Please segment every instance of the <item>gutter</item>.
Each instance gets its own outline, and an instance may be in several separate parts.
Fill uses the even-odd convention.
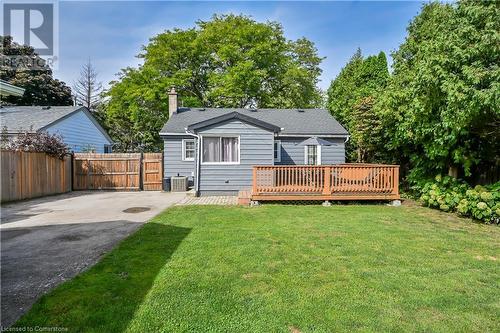
[[[348,142],[350,139],[350,135],[346,134],[347,135],[338,135],[318,134],[310,134],[312,135],[306,134],[308,135],[302,134],[275,134],[276,137],[311,137],[311,135],[319,137],[328,138],[343,138],[345,139],[344,144]],[[284,128],[280,129],[283,130],[283,129]]]
[[[3,80],[0,80],[0,96],[23,96],[25,91],[25,89],[20,87],[15,86]]]
[[[289,133],[291,134],[279,134],[275,136],[284,137],[309,137],[314,136],[328,138],[347,138],[350,136],[347,134],[343,134],[337,135],[316,133],[304,134],[295,134]]]
[[[197,154],[195,169],[195,196],[198,197],[199,195],[199,186],[200,182],[199,177],[200,173],[201,149],[201,141],[200,136],[194,133],[195,132],[190,132],[187,128],[185,130],[185,134],[195,137],[197,139],[196,150],[196,156]]]

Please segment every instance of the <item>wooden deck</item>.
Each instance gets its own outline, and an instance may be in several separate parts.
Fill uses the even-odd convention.
[[[316,166],[253,166],[253,175],[252,200],[256,201],[271,200],[279,201],[284,200],[390,200],[399,199],[399,165],[363,164],[342,164],[340,165]]]

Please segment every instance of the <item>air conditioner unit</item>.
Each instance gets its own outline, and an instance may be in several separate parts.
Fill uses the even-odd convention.
[[[187,191],[188,187],[188,178],[184,176],[175,176],[171,177],[171,192],[183,192]]]

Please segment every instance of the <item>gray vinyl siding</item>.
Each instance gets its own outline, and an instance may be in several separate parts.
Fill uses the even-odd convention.
[[[170,136],[164,138],[164,177],[167,178],[178,175],[189,177],[191,181],[194,179],[195,171],[195,161],[182,161],[182,139],[193,139],[192,136]]]
[[[273,165],[273,146],[274,134],[264,129],[236,120],[233,120],[206,128],[199,131],[199,135],[209,135],[240,136],[240,163],[236,165],[213,165],[201,164],[200,177],[200,192],[202,195],[222,193],[221,194],[235,193],[242,189],[251,188],[252,184],[252,167],[255,165]]]
[[[308,138],[303,137],[297,138],[287,138],[279,137],[275,139],[281,141],[281,162],[275,162],[276,165],[304,165],[304,146],[297,145],[301,142]],[[322,165],[345,163],[345,153],[344,138],[338,138],[332,139],[330,138],[322,138],[336,144],[331,146],[321,146],[321,161]]]
[[[93,150],[97,153],[104,153],[104,146],[111,144],[111,143],[83,111],[79,111],[62,120],[55,123],[47,128],[46,131],[50,133],[56,133],[62,136],[63,140],[73,152],[80,152],[89,150]]]

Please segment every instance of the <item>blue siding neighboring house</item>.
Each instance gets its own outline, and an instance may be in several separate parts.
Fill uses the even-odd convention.
[[[349,138],[349,133],[325,109],[243,109],[177,108],[177,95],[174,89],[169,93],[169,119],[160,132],[164,142],[164,181],[168,185],[170,177],[179,175],[189,177],[198,195],[216,195],[235,194],[240,190],[252,188],[252,167],[256,165],[304,165],[337,164],[345,162],[345,143]]]
[[[11,137],[24,132],[34,132],[45,131],[52,134],[58,134],[62,136],[63,140],[73,152],[91,152],[100,153],[111,152],[112,140],[91,114],[86,107],[80,106],[58,106],[46,107],[24,106],[15,106],[13,107],[4,107],[0,108],[0,126],[7,131],[7,135]]]

